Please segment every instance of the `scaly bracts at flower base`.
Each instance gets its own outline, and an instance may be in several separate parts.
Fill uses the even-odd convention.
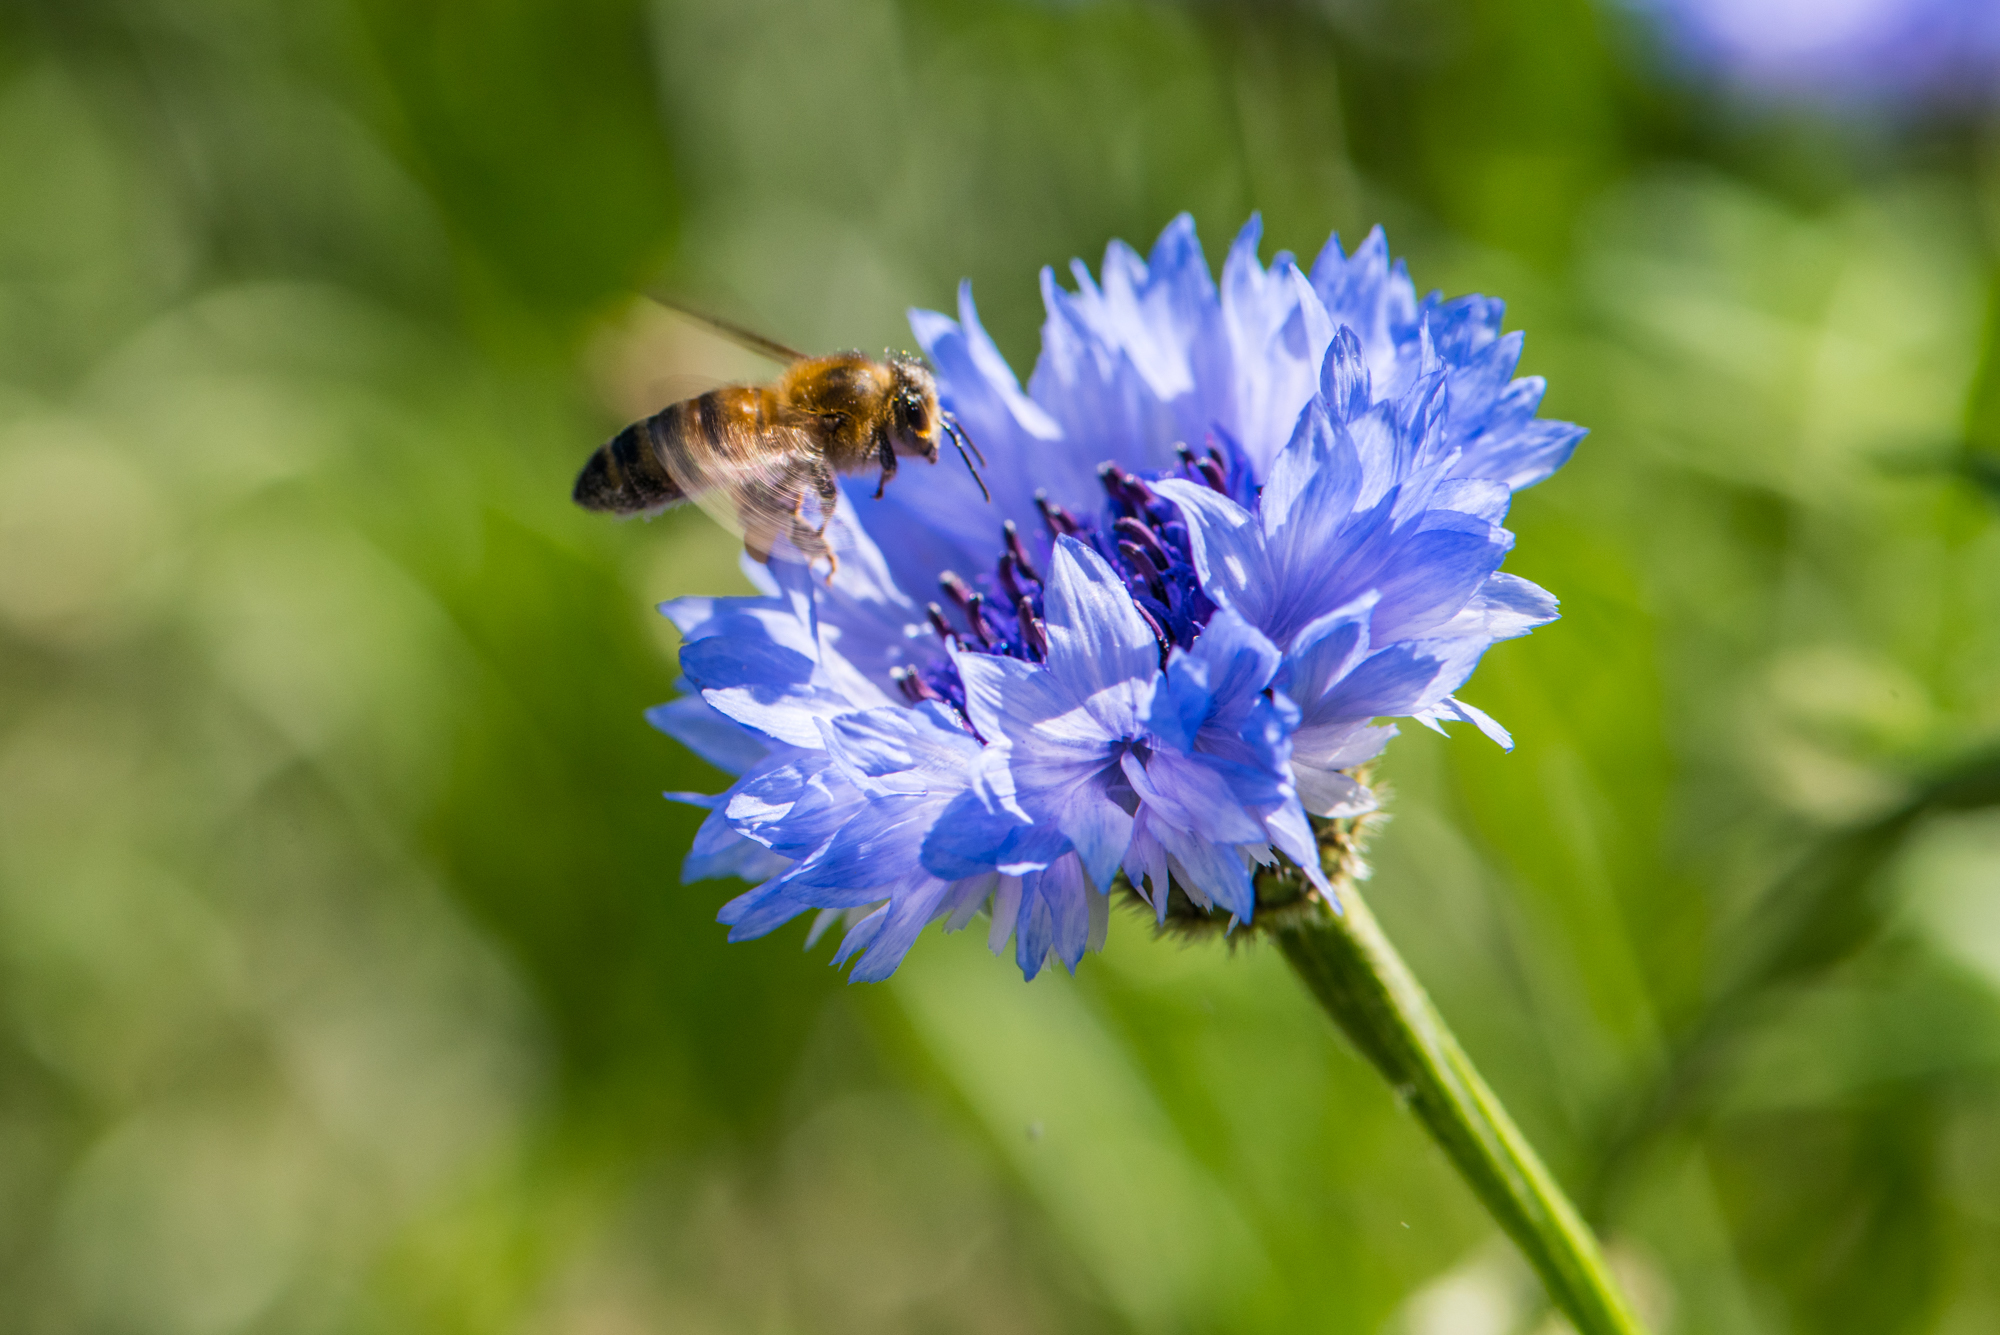
[[[1254,920],[1256,867],[1292,863],[1330,899],[1308,817],[1358,816],[1375,803],[1355,773],[1395,732],[1378,718],[1471,722],[1505,746],[1505,730],[1455,695],[1489,645],[1555,618],[1551,595],[1498,569],[1514,539],[1501,525],[1513,491],[1545,478],[1568,458],[1582,430],[1536,417],[1542,382],[1513,378],[1521,336],[1501,334],[1499,302],[1419,298],[1377,231],[1350,257],[1331,241],[1307,274],[1285,254],[1262,266],[1254,218],[1230,249],[1218,291],[1185,216],[1167,227],[1148,261],[1114,243],[1097,282],[1078,264],[1072,293],[1045,271],[1043,353],[1024,393],[961,291],[960,320],[914,311],[911,324],[937,369],[942,396],[990,458],[991,506],[965,477],[927,469],[877,499],[852,489],[828,535],[841,563],[831,582],[796,562],[748,567],[763,597],[678,599],[662,608],[682,630],[687,697],[651,712],[654,723],[741,778],[719,797],[681,796],[711,809],[683,874],[763,880],[721,912],[734,940],[762,935],[810,908],[852,922],[837,956],[859,980],[887,977],[928,922],[962,925],[990,907],[993,939],[1032,978],[1052,952],[1071,969],[1102,938],[1118,873],[1164,917],[1169,886],[1232,923]]]

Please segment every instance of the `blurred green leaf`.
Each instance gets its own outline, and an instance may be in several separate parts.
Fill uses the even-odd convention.
[[[1931,1329],[1948,1267],[1934,1166],[1939,1116],[1934,1100],[1914,1092],[1884,1099],[1845,1114],[1792,1114],[1736,1126],[1716,1144],[1724,1179],[1725,1204],[1737,1218],[1746,1267],[1783,1297],[1766,1318],[1836,1335]]]
[[[429,186],[447,222],[497,281],[539,310],[566,320],[636,287],[668,252],[679,210],[671,149],[660,115],[647,9],[633,0],[590,0],[553,7],[532,0],[388,2],[361,0],[354,6],[380,77],[381,100],[371,107],[417,176]]]

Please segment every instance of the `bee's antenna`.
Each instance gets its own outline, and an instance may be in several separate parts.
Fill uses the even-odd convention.
[[[987,503],[991,503],[992,498],[978,467],[974,465],[972,455],[967,454],[967,446],[971,447],[972,453],[979,456],[980,465],[984,465],[986,461],[976,445],[953,417],[948,414],[941,414],[941,423],[967,467]]]
[[[972,451],[982,468],[988,465],[983,453],[962,426],[954,414],[947,412],[941,412],[940,416],[947,429],[956,433]]]

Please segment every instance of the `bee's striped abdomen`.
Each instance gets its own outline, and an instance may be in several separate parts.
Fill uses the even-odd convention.
[[[646,423],[652,429],[656,457],[671,479],[682,479],[681,490],[685,496],[690,481],[697,491],[716,463],[728,457],[724,396],[739,396],[742,390],[732,387],[713,391],[670,405]]]
[[[655,442],[656,433],[677,432],[681,425],[675,418],[688,404],[675,404],[649,418],[625,428],[592,455],[576,479],[572,498],[584,508],[623,516],[658,511],[688,498],[665,466]]]

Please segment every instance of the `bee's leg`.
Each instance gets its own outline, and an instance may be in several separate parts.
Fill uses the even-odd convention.
[[[838,499],[837,479],[829,468],[822,465],[813,470],[809,476],[820,504],[820,521],[817,527],[808,523],[803,513],[804,491],[800,490],[793,508],[790,541],[805,558],[809,565],[823,555],[829,562],[828,579],[838,570],[838,557],[824,539],[824,531],[831,519]]]
[[[828,579],[838,570],[838,557],[826,542],[820,529],[815,529],[800,516],[796,520],[789,535],[789,541],[809,566],[823,556],[829,563]]]
[[[815,472],[813,479],[820,508],[820,523],[818,531],[823,533],[835,512],[839,499],[838,480],[831,468],[821,465]]]
[[[880,441],[878,453],[882,472],[874,498],[879,500],[883,497],[887,482],[895,476],[898,470],[897,456],[886,437]]]

